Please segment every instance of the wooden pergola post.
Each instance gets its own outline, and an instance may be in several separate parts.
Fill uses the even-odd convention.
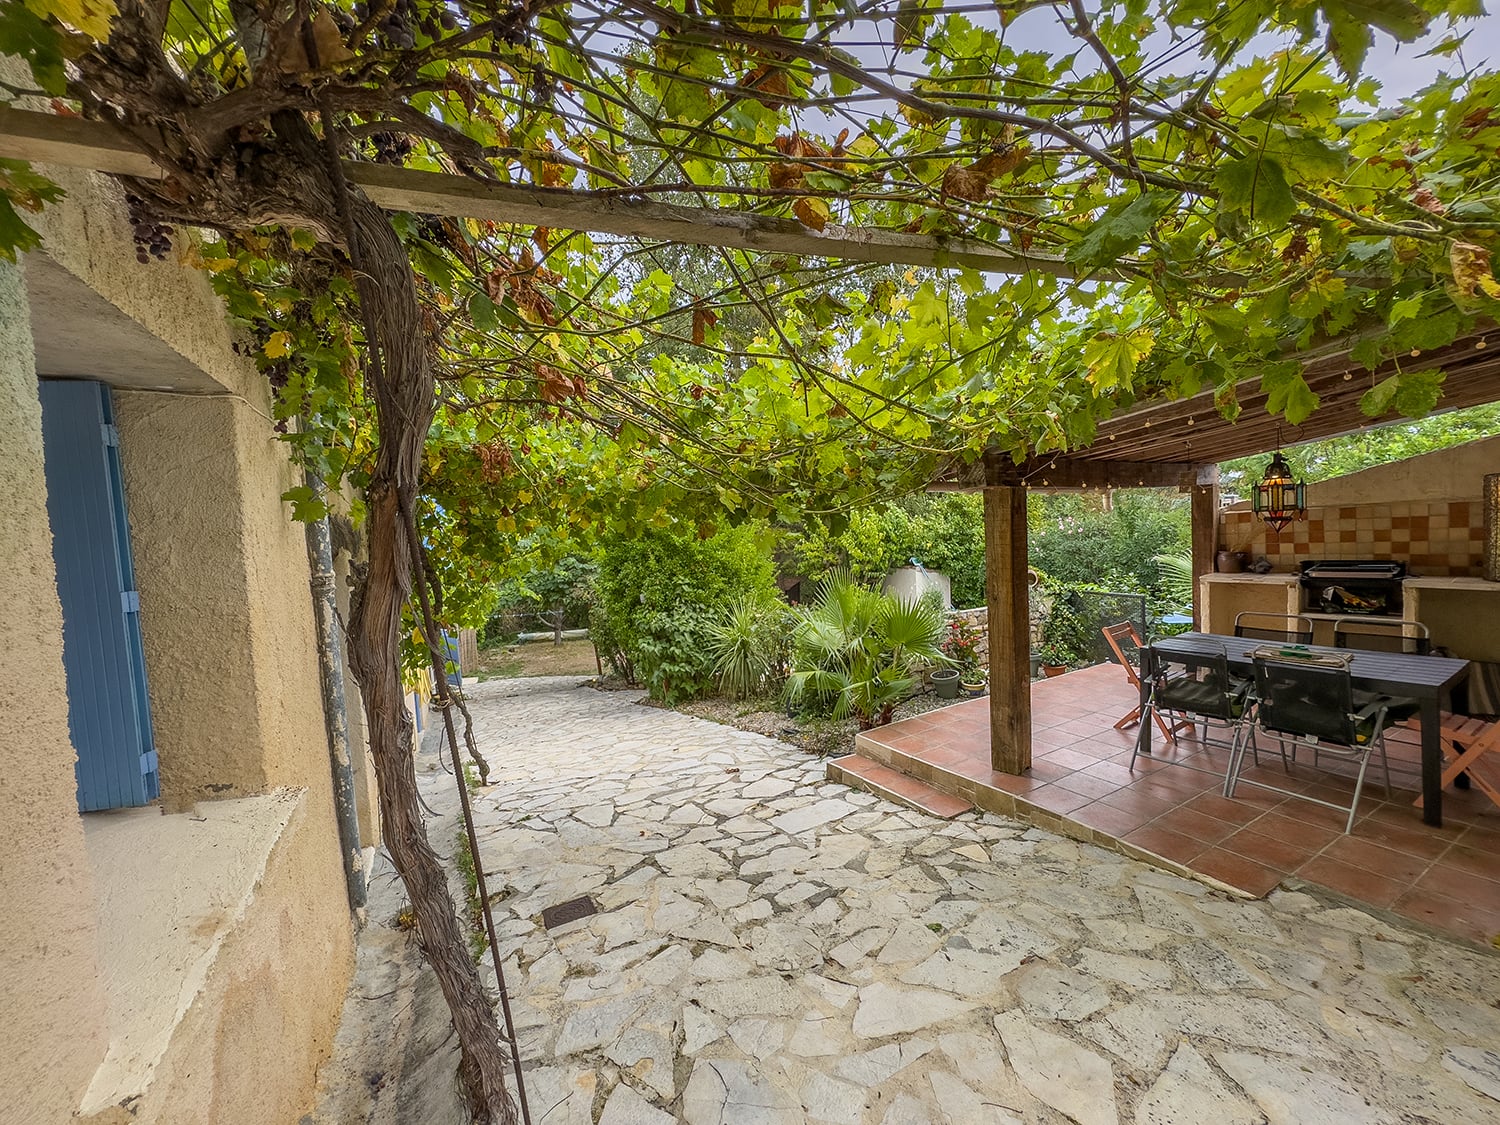
[[[990,696],[991,768],[996,771],[1020,775],[1031,767],[1031,717],[1030,638],[1026,490],[1024,485],[985,486],[984,490],[985,569],[990,653]]]
[[[1192,598],[1192,614],[1194,628],[1201,631],[1208,627],[1203,612],[1202,577],[1213,572],[1217,547],[1217,522],[1219,506],[1218,466],[1203,466],[1198,470],[1197,482],[1191,489],[1191,552],[1193,585]]]

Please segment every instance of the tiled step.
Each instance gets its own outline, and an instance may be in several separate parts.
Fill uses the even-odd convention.
[[[858,754],[852,754],[828,761],[827,778],[877,795],[898,804],[944,819],[950,819],[975,808],[970,802],[940,791],[912,777]]]

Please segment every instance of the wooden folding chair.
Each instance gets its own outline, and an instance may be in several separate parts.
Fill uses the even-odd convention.
[[[1446,763],[1441,775],[1441,785],[1445,787],[1453,783],[1460,773],[1467,773],[1471,782],[1489,797],[1496,805],[1500,807],[1500,779],[1486,778],[1481,772],[1480,759],[1493,752],[1500,759],[1500,722],[1494,722],[1443,712],[1439,738]],[[1423,807],[1423,799],[1420,795],[1413,803],[1418,808]],[[1408,725],[1415,726],[1417,721],[1413,719]]]
[[[1127,621],[1104,627],[1101,631],[1119,663],[1125,671],[1130,685],[1139,692],[1141,685],[1139,669],[1128,656],[1123,646],[1128,643],[1139,654],[1144,647],[1131,622]],[[1158,712],[1153,711],[1152,716],[1164,739],[1170,742],[1174,740],[1174,733],[1185,725],[1180,723],[1169,728]],[[1114,724],[1114,729],[1122,729],[1140,722],[1141,709],[1139,704]]]

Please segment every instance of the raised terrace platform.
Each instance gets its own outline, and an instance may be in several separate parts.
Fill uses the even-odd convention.
[[[1128,767],[1137,729],[1113,730],[1113,723],[1136,704],[1135,692],[1118,666],[1102,665],[1033,684],[1033,766],[1023,777],[990,770],[988,698],[967,701],[858,735],[855,754],[830,761],[829,777],[950,817],[967,803],[997,814],[1010,815],[1259,897],[1285,881],[1304,881],[1439,928],[1455,936],[1487,944],[1500,932],[1500,811],[1479,789],[1446,791],[1443,828],[1425,826],[1413,804],[1419,787],[1419,749],[1414,731],[1396,730],[1388,738],[1394,792],[1388,799],[1372,766],[1353,834],[1342,834],[1343,813],[1245,785],[1232,800],[1221,795],[1228,752],[1184,733],[1174,745],[1156,739],[1156,756]],[[1260,769],[1278,784],[1346,801],[1353,781],[1305,763],[1293,765],[1289,779],[1275,750],[1262,749]]]

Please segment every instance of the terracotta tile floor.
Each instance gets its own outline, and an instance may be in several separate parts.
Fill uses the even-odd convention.
[[[1128,767],[1137,728],[1115,731],[1112,724],[1135,705],[1134,692],[1117,666],[1104,665],[1033,684],[1033,768],[1020,778],[989,770],[988,699],[966,701],[861,735],[860,750],[960,795],[963,787],[1004,791],[1038,811],[1066,819],[1259,896],[1291,877],[1316,883],[1361,901],[1431,924],[1458,936],[1487,943],[1500,932],[1500,811],[1478,789],[1445,791],[1443,828],[1425,826],[1412,803],[1419,789],[1420,752],[1415,732],[1399,730],[1387,737],[1394,793],[1387,799],[1377,761],[1372,761],[1353,834],[1343,835],[1344,813],[1242,784],[1232,800],[1221,795],[1228,752],[1184,733],[1175,746],[1155,738],[1155,756]],[[1353,775],[1325,756],[1316,771],[1303,753],[1287,774],[1276,749],[1261,749],[1259,766],[1244,775],[1347,803]]]

